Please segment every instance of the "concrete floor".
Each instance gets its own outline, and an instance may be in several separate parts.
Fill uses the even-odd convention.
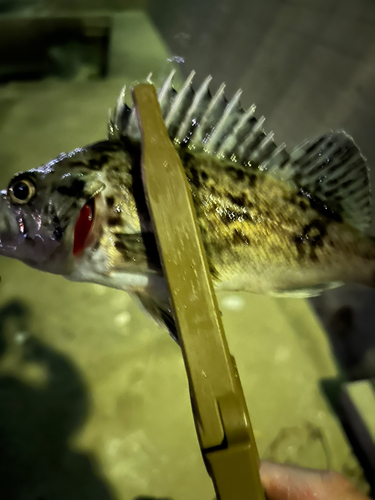
[[[166,334],[141,313],[126,294],[94,285],[69,283],[60,278],[35,271],[15,261],[2,259],[0,263],[0,427],[0,489],[8,500],[67,500],[125,500],[147,495],[178,500],[212,499],[213,491],[202,461],[194,429],[184,368],[179,349]],[[237,361],[261,457],[343,472],[357,484],[363,486],[361,472],[338,423],[322,395],[319,381],[339,377],[326,336],[306,301],[288,299],[280,300],[252,295],[222,294],[220,301],[230,348]],[[164,75],[169,64],[166,47],[143,13],[128,13],[117,19],[123,29],[115,33],[116,45],[125,48],[112,54],[112,77],[105,81],[46,81],[31,83],[13,83],[0,88],[0,181],[4,188],[13,173],[41,164],[60,153],[102,138],[105,134],[107,111],[113,104],[121,85],[144,76],[150,69]]]

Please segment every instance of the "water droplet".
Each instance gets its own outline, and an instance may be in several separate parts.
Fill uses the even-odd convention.
[[[243,297],[235,295],[228,295],[230,296],[223,297],[221,301],[221,304],[223,308],[233,311],[239,311],[243,309],[245,305],[245,301]]]
[[[15,333],[14,338],[15,343],[19,344],[23,344],[29,336],[27,332],[23,331],[18,331],[20,332]]]
[[[116,325],[117,326],[121,327],[124,326],[130,322],[131,318],[131,314],[127,311],[125,311],[115,316],[114,321]]]
[[[173,62],[179,64],[181,64],[185,62],[184,58],[180,56],[174,56],[170,58],[168,58],[169,63],[170,62]]]

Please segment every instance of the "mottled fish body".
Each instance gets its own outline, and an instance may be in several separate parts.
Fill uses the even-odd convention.
[[[256,120],[253,107],[244,112],[239,103],[240,91],[228,103],[222,85],[213,97],[209,90],[210,77],[195,92],[192,87],[193,73],[177,92],[172,86],[173,72],[159,91],[159,101],[168,133],[182,161],[191,189],[202,237],[215,286],[222,290],[248,291],[276,295],[310,296],[343,283],[360,283],[371,286],[375,285],[375,246],[372,239],[364,234],[371,221],[371,199],[367,166],[357,146],[345,132],[331,132],[313,141],[306,141],[288,153],[284,145],[277,147],[272,136],[263,131],[264,119]],[[93,282],[125,290],[138,297],[152,316],[174,332],[167,288],[161,269],[140,175],[140,134],[134,108],[128,107],[122,91],[110,120],[107,140],[62,155],[45,165],[14,176],[7,190],[0,193],[0,253],[23,261],[33,267],[62,275],[72,280]]]

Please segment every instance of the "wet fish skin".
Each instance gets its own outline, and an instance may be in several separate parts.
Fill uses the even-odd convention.
[[[331,211],[322,203],[262,172],[255,172],[241,165],[221,164],[214,160],[188,153],[181,154],[192,190],[199,223],[212,274],[219,288],[273,294],[289,293],[297,290],[323,288],[330,282],[359,282],[372,284],[368,266],[375,257],[375,247],[372,240],[344,222],[341,216]]]
[[[289,156],[283,152],[278,165],[276,156],[279,152],[267,136],[259,153],[259,144],[249,151],[252,162],[240,162],[235,155],[215,154],[192,147],[189,141],[174,141],[191,188],[199,225],[212,277],[217,290],[247,291],[276,295],[308,296],[344,283],[359,283],[375,286],[375,246],[373,240],[347,222],[348,216],[340,212],[340,196],[333,196],[332,207],[324,195],[319,196],[306,187],[293,171],[293,182],[271,173],[274,166],[292,169],[297,162],[307,163],[309,173],[306,183],[326,166],[315,165],[316,155],[320,156],[318,141]],[[62,275],[71,280],[92,282],[125,290],[138,298],[155,319],[174,333],[174,328],[167,286],[163,276],[140,176],[140,143],[136,138],[116,133],[108,139],[59,157],[45,165],[16,176],[0,197],[0,254],[16,258],[38,269]],[[335,135],[326,143],[325,150],[333,151],[333,158],[327,156],[327,164],[341,154],[337,166],[349,164],[353,157],[362,169],[362,158],[346,136]],[[90,240],[79,255],[74,255],[75,228],[82,210],[90,202],[94,208]],[[17,203],[12,197],[13,186],[24,179],[34,185],[35,193],[27,203]],[[335,178],[346,175],[331,168]],[[364,205],[358,202],[358,213],[362,215]],[[332,182],[331,178],[323,172],[322,176]],[[172,117],[170,126],[177,130]],[[342,149],[335,148],[335,141]],[[251,121],[253,129],[258,125]]]

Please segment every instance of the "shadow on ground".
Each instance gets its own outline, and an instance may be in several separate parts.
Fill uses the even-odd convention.
[[[318,297],[311,299],[311,303],[314,309],[322,323],[329,338],[334,355],[349,380],[370,379],[375,377],[375,338],[374,334],[375,314],[374,304],[375,298],[375,290],[352,285],[339,288],[325,293]]]
[[[87,454],[83,454],[70,448],[69,441],[74,433],[83,425],[87,417],[90,403],[88,390],[78,370],[67,357],[48,346],[29,333],[30,312],[26,305],[18,301],[12,301],[0,309],[0,497],[9,500],[114,500],[115,496],[106,482],[93,458]]]

